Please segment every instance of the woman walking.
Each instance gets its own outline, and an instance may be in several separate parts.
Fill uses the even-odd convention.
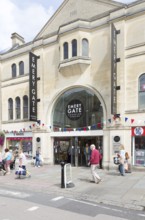
[[[35,163],[35,167],[38,167],[39,169],[40,165],[40,161],[41,163],[40,158],[40,148],[37,148],[36,153]]]
[[[4,167],[6,171],[7,176],[9,173],[10,175],[10,166],[12,158],[12,153],[8,151],[10,150],[6,148],[5,150],[4,159],[3,157],[4,163]]]

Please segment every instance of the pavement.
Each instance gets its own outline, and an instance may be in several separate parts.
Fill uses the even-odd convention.
[[[31,174],[31,178],[25,178],[17,179],[15,175],[15,170],[12,170],[10,175],[0,176],[1,188],[6,187],[11,189],[24,190],[32,190],[38,192],[45,192],[49,194],[53,194],[56,196],[64,196],[69,198],[97,203],[118,206],[136,210],[145,210],[145,171],[132,171],[132,173],[129,173],[124,176],[120,176],[118,170],[109,170],[98,169],[98,173],[102,180],[99,184],[90,183],[91,177],[90,167],[71,167],[72,179],[72,184],[69,185],[73,187],[62,188],[61,181],[61,176],[62,170],[60,165],[43,165],[42,167],[38,168],[29,163],[27,166],[27,168]],[[67,173],[68,177],[70,173],[68,168]]]

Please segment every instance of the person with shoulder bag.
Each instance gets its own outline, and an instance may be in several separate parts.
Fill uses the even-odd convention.
[[[124,147],[122,144],[120,147],[119,155],[118,153],[119,160],[119,164],[118,168],[121,175],[124,176],[125,176],[124,162],[125,160],[125,152]]]

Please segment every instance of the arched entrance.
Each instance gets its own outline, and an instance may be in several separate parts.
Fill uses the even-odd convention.
[[[103,129],[103,109],[100,101],[96,94],[91,90],[87,88],[81,87],[76,87],[66,91],[60,96],[56,102],[54,109],[53,120],[53,131],[58,133],[57,138],[55,135],[54,142],[54,163],[58,163],[62,160],[73,163],[71,165],[85,165],[85,159],[84,148],[87,142],[89,145],[93,143],[97,146],[95,147],[103,146],[103,136],[97,132]],[[70,132],[70,135],[65,136],[65,132]],[[81,135],[83,131],[84,135]],[[78,130],[77,135],[75,134]]]

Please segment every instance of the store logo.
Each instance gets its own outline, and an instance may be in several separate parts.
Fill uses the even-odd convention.
[[[135,135],[142,135],[144,131],[142,127],[136,127],[134,130]]]
[[[69,102],[66,108],[66,113],[67,117],[71,120],[77,120],[83,115],[84,111],[84,107],[81,101],[76,99],[77,100],[73,100]]]

